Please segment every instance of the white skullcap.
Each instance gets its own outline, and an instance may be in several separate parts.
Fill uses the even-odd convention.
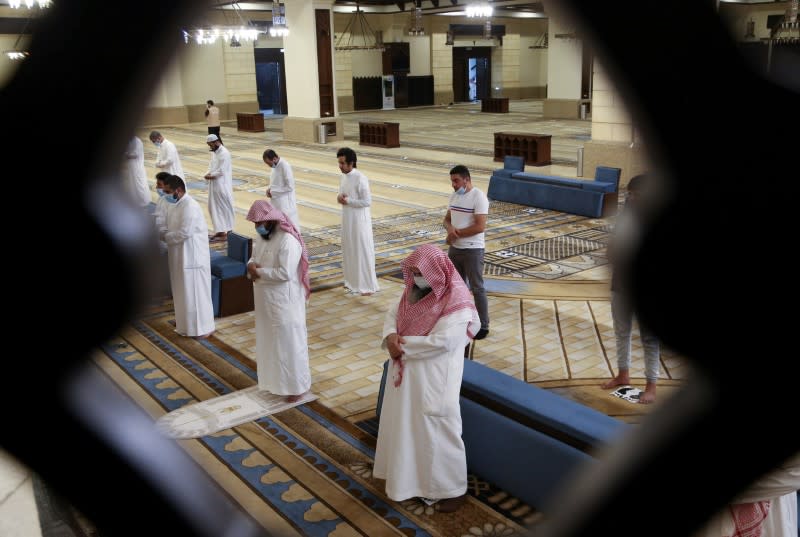
[[[218,141],[219,139],[217,135],[213,134],[209,134],[206,139],[207,144],[209,142],[211,142]]]

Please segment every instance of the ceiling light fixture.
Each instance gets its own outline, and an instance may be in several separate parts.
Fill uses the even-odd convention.
[[[382,34],[373,30],[366,18],[358,3],[356,3],[356,10],[352,13],[354,14],[337,40],[334,49],[338,51],[357,50],[374,50],[385,51],[382,39]],[[345,35],[348,36],[347,42],[343,42]],[[361,44],[359,44],[359,36],[361,39]]]
[[[408,31],[408,35],[415,36],[425,36],[425,31],[424,26],[422,22],[422,10],[421,6],[416,6],[411,18],[411,26]]]
[[[274,0],[272,8],[272,25],[269,29],[269,33],[271,37],[285,37],[289,35],[289,30],[286,22],[285,9],[285,4],[281,4],[278,0]]]
[[[214,44],[220,39],[227,43],[232,47],[242,47],[242,41],[249,42],[253,42],[257,40],[260,33],[265,33],[265,29],[255,27],[252,22],[246,23],[240,12],[241,8],[236,1],[230,6],[237,14],[240,24],[239,26],[229,24],[223,25],[210,25],[192,30],[182,30],[184,41],[186,43],[193,41],[199,45]],[[227,22],[227,14],[225,18]]]
[[[479,4],[472,4],[466,7],[466,13],[467,17],[473,18],[484,17],[488,18],[492,16],[493,12],[493,8],[486,3]]]

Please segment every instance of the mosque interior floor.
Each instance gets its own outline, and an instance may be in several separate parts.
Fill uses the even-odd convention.
[[[345,140],[327,144],[289,142],[282,139],[282,117],[266,118],[264,133],[237,132],[234,121],[223,122],[222,138],[233,157],[236,232],[252,236],[252,224],[243,219],[252,202],[263,198],[270,174],[260,155],[269,146],[292,165],[296,181],[298,211],[311,262],[312,295],[308,307],[308,330],[314,391],[324,405],[353,422],[373,417],[385,353],[380,350],[379,336],[385,311],[400,294],[399,262],[419,244],[431,242],[444,246],[443,219],[450,190],[448,169],[459,163],[469,166],[475,186],[486,192],[492,170],[502,165],[493,161],[493,132],[522,131],[552,135],[552,165],[536,167],[538,172],[568,177],[577,177],[577,151],[590,136],[590,121],[543,119],[541,100],[511,101],[509,114],[482,114],[477,103],[440,107],[342,113]],[[609,304],[608,271],[604,250],[614,218],[596,219],[492,201],[487,236],[485,273],[492,321],[490,336],[472,345],[470,358],[520,379],[554,391],[626,421],[635,422],[654,406],[631,404],[598,387],[616,371],[615,344]],[[340,176],[334,152],[347,145],[358,153],[358,167],[370,180],[377,269],[383,290],[370,297],[346,295],[341,285],[341,259],[338,241],[341,214],[335,199]],[[209,162],[204,123],[155,127],[178,147],[190,193],[205,207],[208,223],[206,184],[202,178]],[[255,359],[255,341],[253,312],[217,319],[216,339]],[[401,143],[399,149],[358,145],[358,121],[398,121]],[[680,384],[688,372],[684,360],[666,348],[662,353],[658,406]],[[644,387],[642,351],[637,331],[634,336],[631,374],[634,386]],[[146,161],[153,191],[155,147],[146,143]],[[149,128],[141,128],[138,134],[146,141]]]
[[[330,436],[327,428],[309,427],[310,420],[337,422],[341,430],[369,446],[383,364],[387,357],[379,342],[385,311],[400,296],[399,262],[417,245],[430,242],[445,246],[441,222],[451,190],[448,170],[458,163],[470,167],[474,185],[486,192],[492,170],[502,165],[493,161],[493,132],[520,131],[552,135],[552,165],[537,167],[544,174],[577,177],[577,151],[591,135],[590,121],[543,119],[541,100],[511,101],[509,114],[482,114],[477,103],[450,106],[341,114],[345,140],[324,144],[288,142],[282,139],[282,116],[265,117],[264,133],[238,132],[234,121],[223,121],[222,139],[233,155],[236,232],[252,236],[252,225],[243,218],[253,201],[263,198],[270,173],[260,156],[268,146],[290,162],[295,174],[299,215],[311,262],[312,294],[306,311],[313,389],[319,400],[276,416],[276,421],[248,424],[182,445],[252,517],[268,530],[287,535],[396,535],[377,513],[388,511],[406,528],[417,525],[432,535],[479,534],[484,530],[520,530],[541,515],[471,475],[469,509],[461,508],[461,531],[447,525],[456,519],[432,517],[424,504],[385,505],[380,487],[370,475],[370,459]],[[491,320],[490,336],[471,345],[469,358],[524,381],[555,392],[632,424],[670,398],[688,375],[686,361],[666,348],[662,352],[658,399],[655,405],[631,404],[599,388],[616,370],[605,248],[614,218],[594,219],[492,201],[486,239],[486,278]],[[98,349],[91,361],[154,418],[193,399],[200,400],[253,385],[255,352],[254,315],[250,312],[216,319],[217,331],[206,344],[176,335],[171,328],[171,301],[166,296],[153,300],[137,319]],[[344,145],[356,149],[360,169],[369,177],[373,200],[372,214],[381,291],[369,297],[347,295],[341,285],[341,259],[338,241],[341,212],[335,199],[340,176],[334,153]],[[143,126],[136,132],[145,143],[146,166],[155,201],[155,149],[146,136],[153,127],[178,146],[190,194],[202,204],[211,230],[204,175],[209,162],[205,124]],[[0,461],[0,484],[21,492],[0,505],[0,534],[35,535],[46,526],[40,499],[37,525],[32,496],[37,480],[13,462]],[[358,121],[390,121],[400,123],[400,148],[361,147],[358,142]],[[309,454],[333,463],[327,468],[358,486],[349,501],[339,486],[306,472]],[[298,460],[283,459],[289,452],[273,440],[285,437],[262,428],[304,431],[307,452],[289,443]],[[637,331],[633,338],[632,385],[644,387],[642,351]],[[95,535],[91,523],[83,520],[82,535]],[[366,509],[365,493],[375,500],[376,510]],[[260,481],[247,481],[253,470],[260,467]],[[63,529],[64,519],[56,517],[50,523]],[[211,245],[224,250],[224,242]]]

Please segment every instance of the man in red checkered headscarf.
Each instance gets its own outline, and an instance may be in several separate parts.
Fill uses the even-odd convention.
[[[773,470],[760,478],[736,497],[734,501],[709,521],[703,530],[694,537],[795,537],[798,533],[798,515],[797,492],[800,487],[800,453],[796,453]],[[743,418],[742,431],[749,433],[749,423]]]
[[[257,200],[252,204],[246,219],[254,223],[258,237],[254,239],[252,256],[247,265],[247,273],[254,283],[253,287],[256,325],[256,349],[258,384],[260,389],[279,395],[284,395],[289,403],[297,402],[311,387],[306,324],[306,301],[310,295],[309,268],[308,257],[302,237],[290,220],[280,211],[264,200]]]
[[[389,350],[391,362],[380,415],[381,419],[373,472],[376,477],[386,479],[386,495],[396,502],[418,496],[441,512],[452,512],[463,503],[467,485],[466,455],[461,436],[461,422],[459,397],[463,368],[463,350],[480,328],[480,321],[471,294],[446,253],[433,245],[423,245],[416,249],[402,264],[405,288],[399,302],[388,310],[384,324],[382,348]]]

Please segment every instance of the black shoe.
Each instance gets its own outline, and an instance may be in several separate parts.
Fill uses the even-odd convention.
[[[487,328],[481,328],[477,333],[474,338],[476,340],[481,340],[483,339],[488,335],[489,331]]]

